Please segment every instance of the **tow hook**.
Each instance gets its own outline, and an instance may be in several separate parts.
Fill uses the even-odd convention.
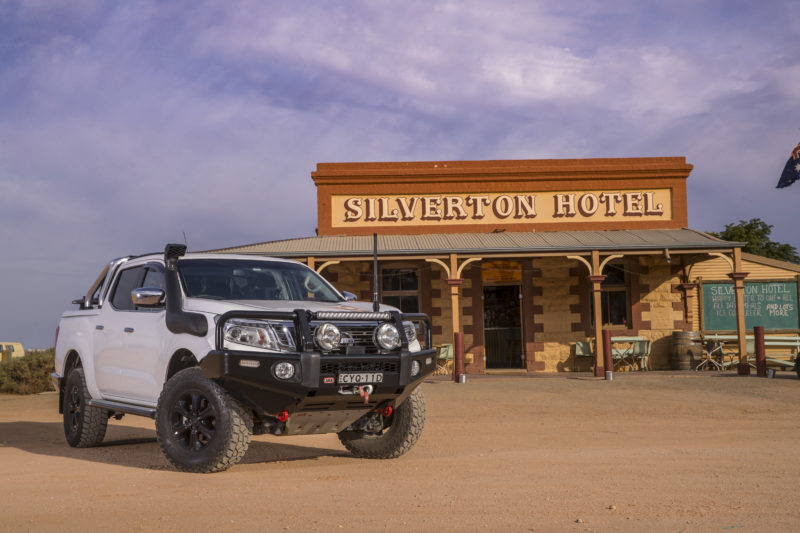
[[[385,418],[387,418],[391,416],[393,412],[393,408],[389,405],[381,409],[376,410]]]
[[[338,392],[342,395],[358,395],[364,399],[364,403],[366,404],[369,402],[369,398],[375,388],[371,385],[360,385],[358,386],[349,386],[351,387],[344,386],[340,387]]]
[[[370,385],[366,385],[364,386],[360,386],[358,387],[359,395],[364,399],[364,403],[368,405],[369,399],[369,397],[373,389],[374,388]]]

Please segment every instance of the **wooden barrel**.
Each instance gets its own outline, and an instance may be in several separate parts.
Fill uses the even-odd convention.
[[[695,364],[695,359],[699,361],[702,351],[699,332],[693,331],[674,331],[672,337],[671,356],[672,354],[672,367],[679,370],[692,370]]]

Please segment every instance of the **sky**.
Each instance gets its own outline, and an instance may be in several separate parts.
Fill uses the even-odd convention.
[[[705,231],[721,231],[726,224],[757,217],[774,226],[772,239],[800,248],[800,183],[785,189],[775,189],[782,168],[800,137],[800,4],[796,0],[546,1],[300,1],[0,0],[0,341],[21,341],[27,349],[51,347],[60,314],[82,295],[110,258],[162,250],[166,242],[187,242],[191,251],[314,235],[317,197],[310,174],[319,162],[683,156],[695,167],[688,181],[689,227]]]

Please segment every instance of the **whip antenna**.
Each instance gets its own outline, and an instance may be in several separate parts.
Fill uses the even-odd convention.
[[[373,233],[373,311],[378,312],[380,307],[379,300],[378,277],[378,244],[377,233]]]

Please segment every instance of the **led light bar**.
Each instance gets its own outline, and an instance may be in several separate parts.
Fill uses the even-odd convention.
[[[342,312],[324,311],[315,313],[315,318],[319,320],[389,320],[393,317],[390,313],[384,312]]]

